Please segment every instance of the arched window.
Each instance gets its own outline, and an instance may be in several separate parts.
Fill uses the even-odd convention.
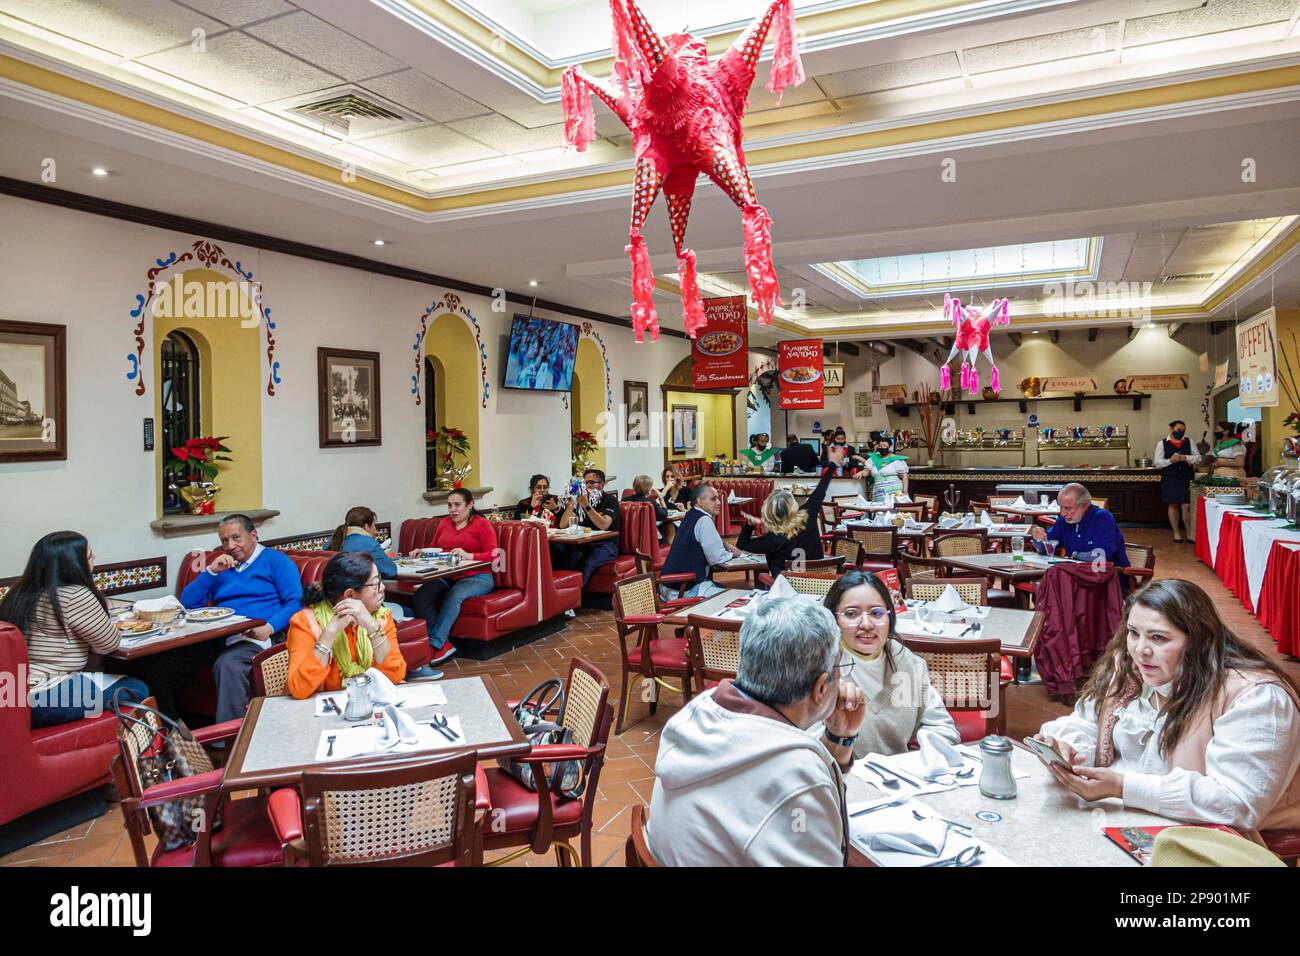
[[[160,388],[162,414],[160,439],[165,461],[172,460],[171,449],[185,443],[189,438],[202,436],[200,353],[193,340],[183,332],[173,331],[165,336],[161,348],[161,365]],[[173,480],[164,470],[163,485],[164,512],[184,511],[184,504],[171,484]]]
[[[424,402],[426,435],[437,430],[440,426],[438,418],[437,393],[438,384],[436,367],[431,358],[426,356],[424,360]],[[429,449],[426,453],[426,488],[431,489],[437,487],[438,469],[436,452]]]

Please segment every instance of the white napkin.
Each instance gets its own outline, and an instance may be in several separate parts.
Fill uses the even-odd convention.
[[[806,594],[797,591],[783,574],[777,577],[765,595],[759,597],[759,601],[779,598],[786,598],[809,601],[814,603],[821,604],[823,600],[815,595]],[[736,609],[743,611],[753,608],[758,601],[750,603],[746,608]]]
[[[941,517],[938,523],[938,527],[940,530],[944,530],[956,528],[961,523],[961,519],[950,517]]]
[[[994,523],[991,516],[990,512],[986,510],[980,513],[979,520],[980,525],[984,527],[992,527]]]
[[[874,829],[862,840],[869,849],[902,852],[937,857],[947,838],[948,826],[942,819],[926,816],[919,820],[908,810],[904,813],[893,813],[886,819],[872,821],[869,816],[867,825],[882,824],[888,829]],[[883,811],[871,816],[882,816],[890,811]],[[908,809],[904,806],[890,809]]]
[[[895,505],[896,496],[891,493],[883,496],[883,502],[887,508],[891,508]]]
[[[1053,500],[1046,509],[1049,512],[1054,512],[1059,513],[1060,509],[1059,503],[1057,501]]]
[[[872,507],[873,503],[867,500],[862,494],[858,494],[854,501],[847,507],[865,509]]]
[[[380,548],[386,552],[392,547],[392,542],[391,538],[387,538],[380,542]]]
[[[932,609],[948,613],[954,613],[966,607],[966,603],[962,600],[954,586],[947,585],[939,597],[929,603]]]
[[[733,490],[729,492],[728,497],[728,503],[737,501],[738,497]]]
[[[924,522],[918,522],[909,515],[906,515],[904,521],[903,528],[909,530],[922,528],[926,525]]]
[[[1012,503],[1011,507],[1013,508],[1020,509],[1025,508],[1027,504],[1023,496],[1018,496],[1016,500]]]
[[[420,736],[416,723],[412,717],[389,703],[384,709],[382,715],[382,725],[379,743],[383,749],[400,744],[413,744],[418,742]]]
[[[370,697],[372,702],[377,705],[386,705],[395,704],[399,698],[394,684],[384,673],[371,666],[365,673],[370,678]]]
[[[901,494],[893,496],[893,502],[896,504],[911,504],[912,500],[908,494]]]
[[[959,526],[959,528],[963,530],[973,529],[977,526],[973,515],[967,515],[962,520]]]
[[[917,737],[922,757],[922,762],[925,774],[963,770],[966,762],[954,746],[934,731],[923,729],[918,731]]]
[[[135,611],[152,613],[168,611],[181,611],[185,609],[183,604],[174,596],[170,595],[160,598],[137,600],[133,606]]]

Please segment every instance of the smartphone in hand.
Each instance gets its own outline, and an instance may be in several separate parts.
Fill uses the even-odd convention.
[[[1058,765],[1068,772],[1073,773],[1074,768],[1056,749],[1044,742],[1033,737],[1025,737],[1022,742],[1037,756],[1049,765]]]

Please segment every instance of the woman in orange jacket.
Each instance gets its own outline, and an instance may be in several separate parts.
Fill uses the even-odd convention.
[[[371,555],[361,552],[344,552],[335,555],[324,568],[320,587],[308,587],[303,596],[304,607],[289,622],[286,644],[289,654],[287,689],[295,699],[304,699],[322,691],[341,690],[345,678],[361,674],[373,666],[396,684],[405,678],[406,665],[398,644],[395,625],[389,610],[384,606],[384,583]]]

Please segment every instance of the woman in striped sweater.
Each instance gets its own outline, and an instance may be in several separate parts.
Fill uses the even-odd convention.
[[[114,697],[122,703],[143,701],[149,694],[145,684],[136,678],[88,671],[91,655],[107,655],[118,649],[120,636],[107,611],[107,601],[93,581],[93,556],[85,536],[68,530],[48,534],[35,544],[23,575],[0,602],[0,619],[16,626],[26,637],[28,653],[28,696],[33,728],[66,723],[99,714]]]

